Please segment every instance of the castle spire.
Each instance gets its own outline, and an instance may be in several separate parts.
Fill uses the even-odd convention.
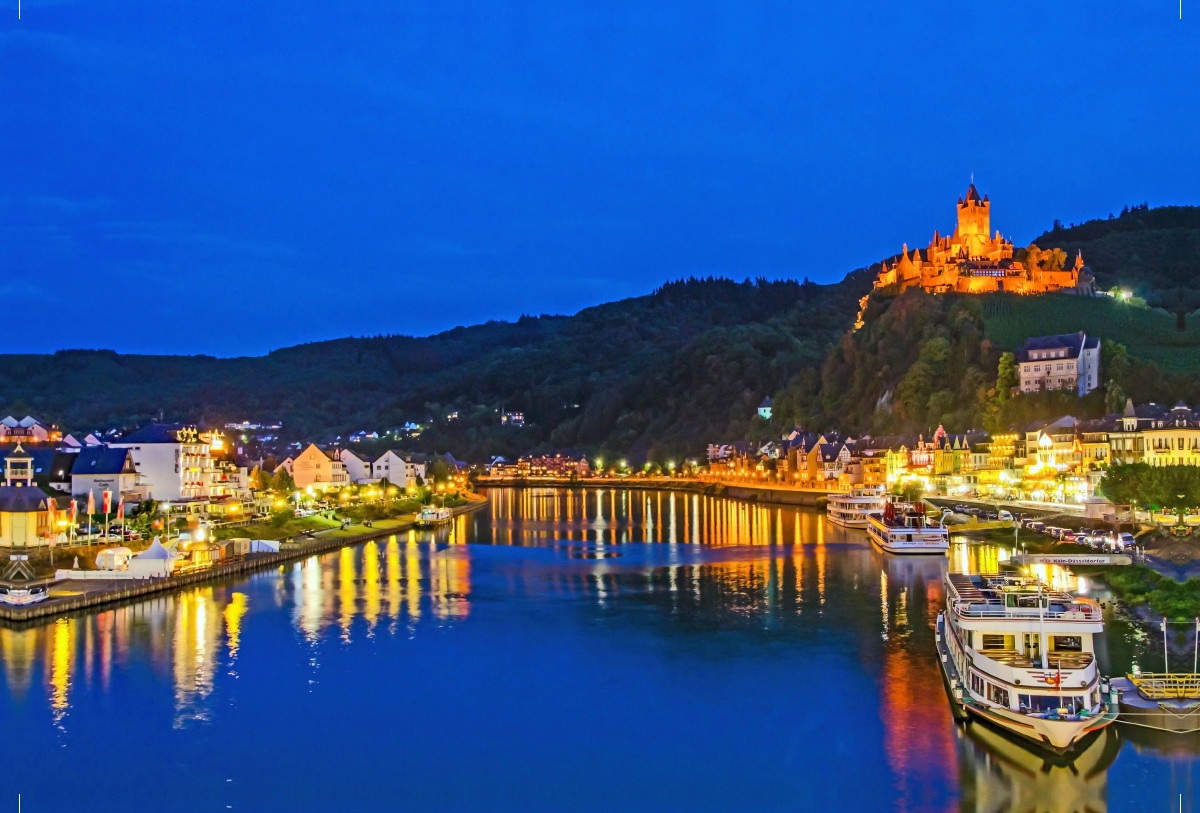
[[[1078,271],[1083,268],[1084,263],[1082,259],[1082,252],[1083,251],[1079,250],[1075,264],[1074,269]]]

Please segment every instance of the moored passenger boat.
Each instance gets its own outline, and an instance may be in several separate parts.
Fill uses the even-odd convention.
[[[867,531],[872,540],[885,551],[898,554],[945,554],[949,548],[949,530],[944,525],[931,523],[922,510],[910,504],[887,502],[881,511],[877,510],[868,514]]]
[[[886,495],[882,486],[854,488],[850,491],[829,495],[827,502],[827,517],[832,523],[848,528],[867,528],[868,516],[872,511],[882,511],[886,501]]]
[[[985,576],[950,573],[945,575],[946,605],[937,622],[937,650],[957,714],[977,717],[1061,754],[1073,748],[1088,734],[1112,723],[1117,717],[1116,704],[1111,702],[1097,669],[1093,638],[1104,630],[1101,608],[1093,601],[1050,589],[1037,580],[1006,576]]]
[[[432,527],[450,521],[452,515],[450,509],[443,507],[439,508],[431,506],[425,506],[417,515],[414,521],[415,527]]]

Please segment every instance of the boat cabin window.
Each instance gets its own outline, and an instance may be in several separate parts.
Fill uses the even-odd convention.
[[[1052,648],[1057,651],[1065,651],[1082,652],[1083,648],[1082,643],[1082,636],[1052,636],[1053,647]]]
[[[1065,707],[1073,713],[1077,713],[1085,708],[1085,696],[1077,696],[1040,695],[1019,694],[1018,697],[1020,709],[1025,712],[1041,713],[1048,712]]]
[[[988,650],[1005,649],[1005,636],[1001,634],[988,634],[984,633],[982,636],[982,650]]]
[[[1029,594],[1007,593],[1005,604],[1009,607],[1037,609],[1039,596],[1035,594]]]
[[[987,698],[993,702],[1006,707],[1009,706],[1009,694],[1008,690],[989,682],[987,685]]]

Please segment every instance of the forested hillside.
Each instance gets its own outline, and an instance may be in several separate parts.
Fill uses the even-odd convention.
[[[810,427],[835,427],[852,432],[928,432],[940,424],[953,433],[973,428],[995,431],[1054,416],[1098,417],[1121,408],[1128,396],[1137,402],[1200,403],[1200,328],[1193,324],[1181,332],[1173,314],[1107,297],[1081,297],[1065,294],[1026,296],[1007,294],[934,296],[912,288],[899,297],[872,295],[862,330],[847,332],[826,358],[819,372],[810,369],[794,377],[777,396],[773,429],[798,424]],[[1102,339],[1101,388],[1082,399],[1062,392],[1007,397],[1007,386],[998,386],[1002,353],[1014,350],[1028,337],[1081,331]]]
[[[385,336],[306,344],[251,358],[136,356],[104,351],[61,351],[52,355],[0,356],[0,413],[32,413],[75,430],[130,426],[158,418],[214,424],[247,419],[282,419],[285,438],[330,438],[360,429],[383,431],[411,421],[429,425],[411,448],[473,458],[568,446],[636,462],[699,455],[711,440],[769,439],[790,426],[864,432],[996,429],[1050,415],[1099,416],[1130,397],[1140,401],[1200,403],[1200,325],[1191,313],[1200,305],[1200,207],[1134,208],[1108,219],[1053,230],[1036,239],[1040,248],[1082,252],[1101,289],[1130,288],[1137,296],[1128,302],[1108,297],[986,295],[982,296],[872,293],[861,330],[851,330],[860,297],[870,292],[877,267],[856,271],[834,286],[782,281],[685,280],[666,284],[653,294],[589,308],[573,316],[539,316],[451,330],[428,338]],[[1083,400],[1061,393],[1012,398],[997,383],[1001,358],[1030,336],[1082,331],[1104,339],[1103,387]],[[777,397],[772,421],[758,419],[754,409],[766,394]],[[501,410],[524,412],[525,427],[501,426]]]
[[[1181,310],[1190,312],[1200,308],[1200,206],[1175,206],[1152,208],[1143,205],[1124,209],[1120,214],[1067,227],[1059,224],[1033,241],[1041,248],[1062,248],[1072,261],[1075,253],[1082,250],[1085,262],[1095,273],[1098,287],[1106,291],[1116,287],[1129,289],[1153,306],[1165,308],[1173,313]]]
[[[838,284],[697,279],[669,283],[651,295],[593,307],[570,317],[544,316],[456,329],[427,338],[390,336],[322,342],[278,350],[264,357],[231,359],[121,355],[108,351],[62,351],[50,356],[0,356],[0,412],[32,412],[76,430],[144,423],[154,418],[220,423],[249,419],[282,419],[287,438],[344,436],[357,429],[384,430],[411,421],[432,423],[413,446],[473,458],[570,445],[633,459],[694,453],[713,438],[746,436],[757,403],[803,369],[818,367],[830,347],[853,320],[858,298],[871,288],[871,274],[859,271]],[[500,409],[525,413],[525,428],[500,426]]]

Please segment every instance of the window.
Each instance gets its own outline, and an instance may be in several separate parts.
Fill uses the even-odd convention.
[[[1034,371],[1036,372],[1040,372],[1040,365],[1035,365],[1034,367]]]
[[[982,634],[982,650],[1000,649],[1004,649],[1005,636],[1001,634]]]
[[[1009,692],[1005,688],[989,683],[987,685],[987,698],[1001,706],[1007,707],[1009,704]]]
[[[1063,364],[1061,364],[1061,363],[1057,365],[1057,370],[1061,371],[1064,369]]]
[[[1082,636],[1053,636],[1053,649],[1056,651],[1065,651],[1082,652]]]
[[[985,681],[976,673],[972,672],[970,678],[972,691],[983,696],[984,692]]]

